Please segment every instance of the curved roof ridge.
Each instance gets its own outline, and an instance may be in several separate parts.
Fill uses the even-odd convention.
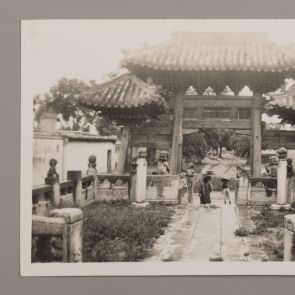
[[[171,38],[167,40],[154,45],[144,47],[135,49],[121,49],[122,53],[126,56],[131,54],[142,53],[142,51],[150,51],[163,48],[166,46],[171,44],[173,40],[172,38]]]
[[[95,85],[95,90],[99,90],[108,86],[110,86],[124,79],[126,75],[127,76],[133,75],[129,72],[125,73],[124,73],[114,78],[109,81],[104,82],[100,84]]]
[[[229,70],[246,71],[284,72],[295,69],[295,52],[292,48],[278,44],[268,39],[268,35],[264,33],[210,32],[175,32],[169,40],[158,45],[130,51],[126,54],[121,63],[133,73],[136,72],[135,67],[147,68],[156,70],[179,71],[191,70],[196,71],[225,71]]]
[[[167,109],[167,105],[165,99],[158,91],[156,86],[152,86],[130,73],[125,73],[109,81],[97,86],[92,89],[81,94],[80,97],[81,102],[89,106],[94,106],[95,109],[127,109],[125,108],[134,109],[138,109],[139,107],[151,105],[158,105],[160,112]]]

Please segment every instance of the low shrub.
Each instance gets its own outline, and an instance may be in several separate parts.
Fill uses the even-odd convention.
[[[284,226],[284,216],[289,213],[285,211],[283,212],[279,210],[280,211],[275,211],[269,209],[269,208],[265,208],[258,214],[254,214],[256,215],[251,216],[251,218],[254,222],[256,228],[255,230],[255,234],[260,234],[264,232],[266,232],[271,228],[279,228]]]
[[[136,208],[125,201],[119,201],[108,203],[104,202],[89,206],[87,206],[83,209],[84,213],[83,238],[83,260],[86,262],[109,262],[138,261],[146,257],[154,242],[157,237],[164,233],[164,229],[168,224],[174,211],[173,207],[161,204],[153,204],[144,208]]]
[[[240,237],[244,237],[249,235],[249,231],[246,229],[242,227],[241,227],[237,229],[236,229],[234,233],[235,235]]]

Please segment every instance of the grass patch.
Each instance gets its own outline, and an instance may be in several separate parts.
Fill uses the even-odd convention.
[[[158,237],[164,233],[164,229],[168,224],[174,211],[173,207],[161,204],[153,204],[144,208],[136,208],[126,201],[116,201],[108,203],[107,202],[97,203],[83,208],[84,213],[83,236],[83,262],[132,262],[142,260],[148,256],[149,251]]]
[[[269,261],[283,261],[284,242],[283,244],[284,230],[284,216],[288,214],[295,214],[291,211],[283,210],[273,211],[268,208],[264,208],[261,212],[250,217],[254,222],[256,228],[253,232],[253,234],[259,236],[261,239],[261,247],[263,247],[269,258]]]
[[[282,228],[284,225],[284,216],[291,213],[290,211],[286,212],[287,211],[280,211],[282,210],[276,211],[271,210],[268,208],[263,208],[261,212],[252,216],[251,217],[251,218],[254,222],[256,228],[254,232],[256,234],[261,234],[269,231],[269,229],[276,228]]]

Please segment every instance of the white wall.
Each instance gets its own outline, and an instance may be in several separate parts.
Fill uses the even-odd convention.
[[[111,163],[112,167],[112,170],[114,170],[115,164],[115,144],[111,142],[94,142],[68,141],[64,147],[64,175],[65,179],[68,170],[81,170],[83,175],[85,175],[88,168],[88,157],[91,155],[95,155],[97,159],[96,164],[97,162],[97,167],[98,173],[107,173],[107,151],[110,150],[112,151],[112,159]]]
[[[53,158],[57,160],[57,164],[56,168],[57,172],[60,176],[62,181],[63,169],[63,139],[58,137],[39,137],[35,136],[33,142],[33,185],[44,184],[47,173],[49,169],[49,161]]]

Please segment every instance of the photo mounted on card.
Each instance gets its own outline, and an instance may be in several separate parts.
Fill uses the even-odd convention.
[[[22,79],[21,101],[22,105],[21,201],[21,275],[26,276],[149,276],[172,275],[295,275],[295,196],[293,160],[295,153],[295,20],[155,20],[24,20],[21,25]]]

